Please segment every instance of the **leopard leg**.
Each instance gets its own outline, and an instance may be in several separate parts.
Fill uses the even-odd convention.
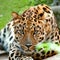
[[[46,54],[44,51],[44,49],[40,49],[42,50],[35,52],[32,54],[32,58],[35,60],[42,60],[46,58],[45,54]]]
[[[33,59],[36,60],[42,60],[52,56],[56,54],[56,52],[52,50],[50,50],[46,52],[42,49],[43,50],[37,51],[39,52],[34,52],[34,54],[32,56]]]
[[[9,60],[20,60],[23,52],[22,51],[22,50],[19,44],[14,42],[11,44],[11,48],[9,52]]]
[[[21,54],[21,52],[19,50],[15,49],[11,49],[9,53],[9,60],[20,60]]]

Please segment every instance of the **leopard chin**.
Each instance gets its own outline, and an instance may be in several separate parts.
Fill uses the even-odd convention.
[[[24,51],[24,54],[27,56],[33,56],[31,55],[35,52],[33,51],[31,51],[27,50],[29,51]]]

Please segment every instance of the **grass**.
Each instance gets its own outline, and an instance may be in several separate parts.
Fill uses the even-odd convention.
[[[11,19],[12,18],[11,13],[14,11],[20,14],[26,9],[29,7],[30,7],[28,3],[30,1],[28,0],[0,0],[0,29],[2,29]],[[31,3],[31,5],[32,5],[32,4]]]

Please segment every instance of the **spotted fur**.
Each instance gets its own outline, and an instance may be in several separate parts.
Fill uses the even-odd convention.
[[[5,50],[5,51],[9,52],[9,60],[18,60],[22,59],[23,60],[21,57],[25,56],[30,57],[34,58],[32,59],[35,60],[41,60],[45,58],[49,57],[56,54],[56,52],[54,51],[49,51],[45,53],[43,47],[38,53],[35,49],[36,44],[41,43],[47,41],[49,41],[55,43],[60,43],[60,32],[58,27],[57,26],[57,25],[53,12],[48,6],[44,4],[45,5],[39,5],[31,7],[24,12],[22,13],[24,14],[18,15],[18,14],[14,12],[12,13],[13,17],[13,19],[7,24],[5,28],[3,28],[0,32],[0,42],[2,46],[3,44],[3,46]]]

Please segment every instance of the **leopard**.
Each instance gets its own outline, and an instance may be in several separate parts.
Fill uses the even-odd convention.
[[[44,4],[39,4],[41,5],[33,6],[32,6],[26,10],[21,14],[19,14],[16,12],[12,12],[12,18],[10,22],[6,24],[6,26],[2,29],[0,31],[0,43],[4,48],[5,51],[9,53],[9,55],[8,59],[11,60],[25,60],[23,59],[28,60],[42,60],[46,58],[50,57],[57,54],[56,52],[52,50],[45,53],[43,47],[40,51],[36,51],[35,47],[38,43],[42,43],[47,41],[49,42],[58,43],[59,45],[60,41],[60,31],[58,27],[56,19],[52,10],[48,5]]]

